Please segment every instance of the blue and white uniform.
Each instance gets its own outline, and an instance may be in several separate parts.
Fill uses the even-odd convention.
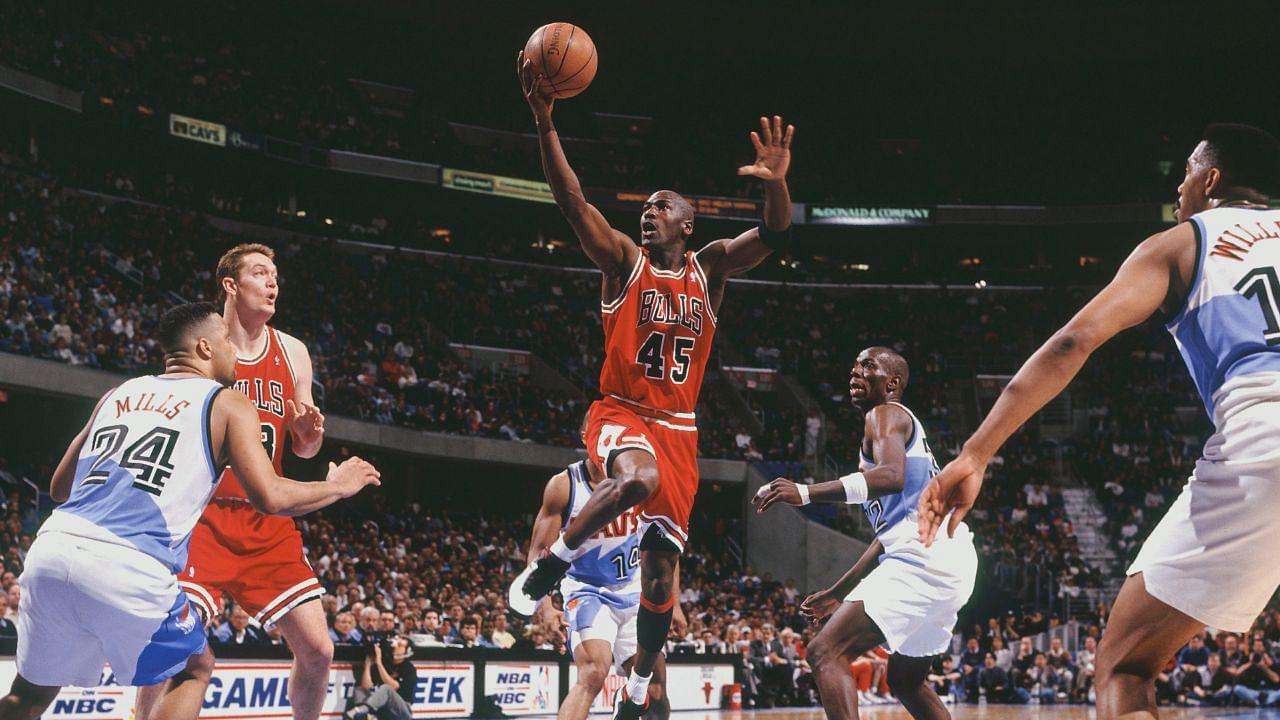
[[[1280,564],[1258,560],[1280,543],[1280,524],[1275,521],[1280,504],[1280,211],[1227,207],[1199,213],[1191,219],[1198,249],[1195,271],[1184,305],[1168,325],[1215,428],[1179,498],[1151,534],[1127,573],[1143,573],[1147,591],[1161,601],[1215,628],[1245,632],[1280,584]]]
[[[32,683],[48,686],[96,686],[106,660],[120,684],[152,685],[182,671],[191,655],[204,651],[205,641],[199,618],[173,577],[185,565],[187,541],[220,476],[212,455],[209,421],[213,400],[223,386],[211,379],[144,376],[126,382],[108,394],[97,412],[79,456],[70,496],[42,526],[27,556],[20,584],[22,589],[18,628],[18,672]]]
[[[582,543],[579,555],[573,562],[559,585],[565,601],[565,616],[570,632],[570,647],[574,648],[588,640],[602,640],[611,644],[615,664],[618,668],[637,651],[636,627],[641,593],[639,561],[640,521],[637,508],[630,508],[598,533]],[[570,499],[563,517],[562,530],[581,512],[592,493],[586,461],[581,461],[567,467],[570,486]]]
[[[918,539],[918,502],[922,492],[939,469],[926,440],[923,426],[910,410],[900,403],[890,401],[911,417],[912,431],[906,447],[903,492],[871,499],[863,505],[869,521],[885,549],[876,568],[864,578],[846,598],[848,602],[863,601],[865,610],[884,634],[889,651],[912,657],[927,657],[948,651],[959,611],[972,594],[977,568],[977,558],[971,533],[963,522],[959,525],[952,539],[942,532],[931,547],[925,547]],[[862,452],[859,469],[865,473],[876,466],[876,459]]]

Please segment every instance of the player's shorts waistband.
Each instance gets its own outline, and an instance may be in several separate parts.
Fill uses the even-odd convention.
[[[653,407],[612,394],[607,394],[601,401],[607,404],[618,404],[640,414],[670,423],[692,426],[696,424],[696,413],[690,412],[686,413],[669,411]]]

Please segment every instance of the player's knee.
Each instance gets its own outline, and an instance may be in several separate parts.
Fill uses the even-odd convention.
[[[200,680],[207,680],[212,677],[215,664],[215,657],[210,649],[207,645],[205,649],[202,653],[191,656],[184,671],[189,675]]]
[[[624,504],[628,507],[644,501],[658,488],[659,476],[656,465],[650,456],[644,455],[641,461],[616,463],[615,468],[616,477],[620,484],[620,493]]]
[[[296,661],[300,666],[311,669],[322,667],[327,671],[334,657],[334,645],[332,640],[328,635],[318,634],[291,648]]]
[[[593,698],[601,692],[603,688],[607,677],[609,669],[607,665],[602,663],[590,663],[580,668],[579,678],[578,682],[587,690],[590,692]]]

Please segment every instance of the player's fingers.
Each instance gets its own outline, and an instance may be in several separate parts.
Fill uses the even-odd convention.
[[[773,141],[769,119],[762,115],[760,119],[761,129],[762,127],[761,137],[765,145],[771,145]]]
[[[787,125],[786,131],[782,141],[783,147],[789,149],[794,135],[795,129],[794,125]]]
[[[773,124],[772,133],[773,131],[774,144],[781,144],[783,136],[782,118],[776,114],[773,118]]]
[[[764,147],[760,134],[754,131],[750,132],[750,138],[754,147],[758,152],[763,151]]]
[[[954,538],[954,532],[967,514],[969,508],[959,507],[952,512],[951,518],[948,524],[948,538]]]

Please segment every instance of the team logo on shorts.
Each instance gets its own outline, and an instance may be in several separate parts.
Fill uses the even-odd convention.
[[[190,601],[183,606],[175,626],[184,633],[189,633],[195,630],[196,626],[196,618],[190,611]]]

